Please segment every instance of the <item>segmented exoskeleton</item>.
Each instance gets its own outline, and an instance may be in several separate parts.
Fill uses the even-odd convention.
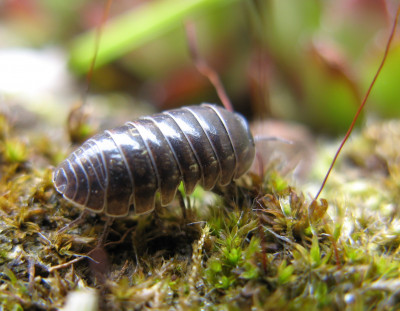
[[[183,181],[186,193],[191,194],[198,183],[206,190],[210,190],[217,184],[224,186],[243,175],[250,167],[253,162],[255,154],[254,140],[245,119],[240,115],[214,105],[204,104],[200,106],[186,107],[144,117],[90,138],[55,169],[53,179],[56,189],[68,200],[80,206],[115,217],[127,215],[132,206],[135,214],[142,214],[154,210],[156,192],[160,191],[161,205],[167,205],[174,199],[179,184]]]

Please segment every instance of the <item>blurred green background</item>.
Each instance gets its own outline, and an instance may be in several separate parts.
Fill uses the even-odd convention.
[[[189,20],[195,24],[197,31],[197,44],[201,55],[219,74],[236,109],[251,119],[274,118],[299,121],[320,132],[339,133],[347,129],[381,60],[394,16],[397,1],[364,0],[154,0],[113,1],[108,19],[103,28],[97,61],[90,92],[102,94],[110,93],[127,94],[133,98],[140,98],[160,110],[203,102],[219,102],[214,89],[206,79],[197,72],[189,55],[184,23]],[[38,50],[50,47],[61,48],[65,53],[69,69],[80,85],[85,85],[85,76],[94,53],[95,33],[101,20],[105,2],[96,0],[17,0],[0,2],[0,51],[12,47],[21,47]],[[391,118],[400,116],[400,37],[397,33],[388,59],[368,102],[366,112],[374,116]]]

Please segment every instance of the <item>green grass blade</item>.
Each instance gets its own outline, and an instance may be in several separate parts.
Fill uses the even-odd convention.
[[[154,1],[133,10],[127,12],[107,22],[105,26],[101,37],[99,50],[95,67],[99,67],[120,57],[130,51],[148,42],[167,31],[183,25],[183,21],[191,15],[213,9],[235,2],[239,0],[164,0],[160,1]],[[73,69],[80,73],[87,72],[94,54],[95,40],[95,29],[79,36],[72,42],[72,46],[70,52],[70,64]]]

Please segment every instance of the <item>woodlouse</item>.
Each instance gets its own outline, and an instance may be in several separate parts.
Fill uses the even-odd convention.
[[[211,190],[217,183],[223,186],[240,177],[250,168],[255,156],[255,148],[254,141],[246,120],[241,115],[211,104],[203,104],[199,106],[184,107],[141,118],[135,121],[94,136],[77,149],[55,169],[53,179],[56,189],[68,200],[79,206],[114,217],[127,215],[132,206],[136,215],[146,213],[154,210],[156,193],[160,191],[161,205],[167,205],[174,199],[178,186],[182,181],[187,194],[191,194],[197,184],[201,184],[205,190]]]

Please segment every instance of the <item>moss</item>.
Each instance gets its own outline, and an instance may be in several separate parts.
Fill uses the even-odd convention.
[[[218,190],[219,196],[209,196],[208,192],[198,191],[194,197],[187,198],[183,212],[178,201],[147,216],[118,219],[113,223],[106,242],[100,248],[96,245],[104,229],[105,219],[102,215],[90,215],[85,223],[62,232],[58,231],[79,216],[81,210],[67,203],[55,192],[51,180],[52,166],[60,156],[59,148],[43,148],[51,143],[57,145],[50,137],[32,131],[16,135],[16,131],[3,117],[0,156],[1,181],[0,186],[0,304],[4,310],[54,310],[66,305],[73,305],[74,299],[86,299],[90,310],[119,310],[144,309],[167,310],[175,309],[196,310],[201,308],[211,310],[282,310],[395,309],[399,307],[398,291],[400,272],[398,251],[400,243],[398,203],[399,176],[398,159],[400,152],[390,141],[389,134],[398,123],[394,121],[371,126],[358,136],[348,148],[325,191],[327,199],[313,204],[275,169],[271,168],[263,178],[249,174],[237,184]],[[11,157],[6,145],[13,150],[30,150]]]

